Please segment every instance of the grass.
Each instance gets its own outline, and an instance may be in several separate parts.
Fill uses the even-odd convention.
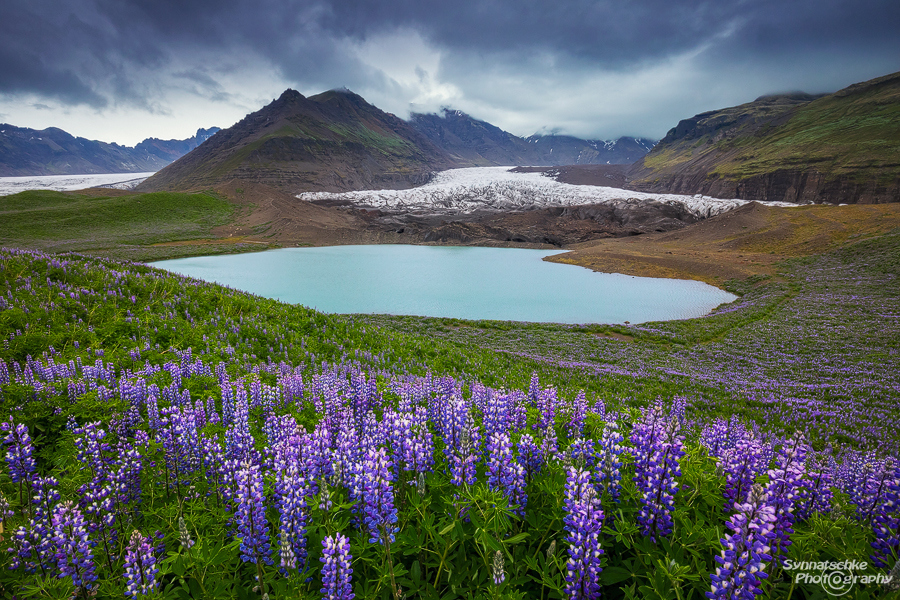
[[[14,245],[60,251],[89,251],[123,247],[125,255],[136,246],[146,246],[160,243],[209,237],[213,228],[229,222],[234,210],[230,202],[211,193],[190,194],[161,192],[157,193],[95,197],[55,191],[29,191],[0,198],[0,245]]]

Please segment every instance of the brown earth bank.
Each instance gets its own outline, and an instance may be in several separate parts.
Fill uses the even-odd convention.
[[[230,239],[284,246],[390,243],[504,246],[559,248],[601,238],[631,236],[679,229],[697,221],[697,217],[680,207],[658,202],[621,201],[586,206],[556,207],[513,213],[489,212],[459,215],[395,214],[352,207],[347,203],[329,201],[307,202],[269,186],[238,180],[213,188],[216,193],[230,200],[237,207],[233,221],[212,231],[224,240]]]
[[[548,261],[579,265],[601,272],[615,272],[639,276],[693,279],[720,286],[729,279],[744,279],[756,275],[774,275],[777,263],[787,258],[817,254],[864,237],[877,235],[900,228],[900,204],[830,206],[826,205],[799,206],[795,208],[772,207],[753,202],[740,208],[674,231],[629,238],[608,239],[574,245],[571,252],[547,257]]]
[[[596,271],[655,277],[693,279],[721,286],[728,280],[775,274],[777,263],[789,257],[817,254],[858,239],[900,229],[900,204],[846,205],[813,205],[784,208],[754,203],[700,222],[689,215],[663,212],[676,210],[672,206],[649,207],[642,203],[627,210],[609,205],[559,207],[508,214],[474,214],[455,217],[382,214],[375,211],[308,202],[261,184],[233,181],[215,188],[215,192],[233,202],[237,210],[231,223],[213,230],[213,239],[185,241],[183,252],[194,254],[249,251],[277,247],[398,243],[415,244],[493,246],[533,248],[563,248],[571,251],[545,260],[582,266]]]

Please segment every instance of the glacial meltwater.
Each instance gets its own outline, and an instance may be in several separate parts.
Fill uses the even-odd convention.
[[[301,304],[327,313],[374,313],[479,319],[569,323],[631,323],[690,318],[704,315],[720,304],[733,301],[737,296],[701,282],[598,273],[577,266],[546,262],[542,258],[562,251],[472,247],[440,247],[405,245],[362,245],[269,250],[264,252],[158,261],[152,265],[166,270],[286,302]]]

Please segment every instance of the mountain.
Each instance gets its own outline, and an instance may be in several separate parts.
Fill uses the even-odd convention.
[[[445,108],[440,115],[432,113],[428,114],[414,113],[410,116],[410,125],[461,163],[469,162],[476,166],[517,165],[527,163],[523,158],[531,155],[531,149],[524,139],[509,133],[487,122],[475,119],[460,111]]]
[[[646,155],[656,143],[652,139],[624,137],[612,141],[588,140],[562,135],[541,135],[535,134],[525,139],[532,146],[532,152],[537,158],[529,164],[555,166],[589,164],[632,164]]]
[[[680,122],[642,159],[629,170],[629,186],[638,190],[693,194],[699,193],[724,198],[795,202],[871,203],[900,201],[900,72],[854,85],[829,95],[813,96],[799,93],[764,97],[740,106],[702,113]]]
[[[585,140],[569,136],[536,134],[526,138],[518,137],[491,124],[474,118],[461,111],[445,108],[438,114],[413,113],[409,121],[412,126],[458,160],[470,162],[478,166],[501,165],[553,166],[579,164],[631,164],[647,154],[654,144],[653,140],[623,137],[613,141]]]
[[[161,140],[154,138],[146,139],[133,148],[75,137],[60,129],[52,127],[42,130],[23,128],[7,124],[0,124],[0,176],[24,176],[143,172],[156,171],[189,152],[217,132],[219,128],[199,129],[194,137],[183,140]]]
[[[137,189],[143,191],[200,189],[217,185],[233,180],[261,183],[286,192],[317,191],[343,191],[353,189],[404,188],[428,181],[432,172],[457,166],[458,162],[404,121],[369,104],[362,97],[347,90],[333,90],[308,98],[289,88],[276,100],[227,129],[221,131],[199,147],[143,182]]]

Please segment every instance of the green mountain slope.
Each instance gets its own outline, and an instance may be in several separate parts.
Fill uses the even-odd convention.
[[[213,137],[205,144],[147,180],[139,189],[143,191],[200,189],[237,179],[265,184],[287,192],[316,191],[337,191],[378,187],[406,187],[425,181],[432,171],[455,166],[451,158],[402,120],[375,107],[359,96],[348,91],[331,91],[307,98],[293,90],[287,90],[275,101]]]
[[[801,94],[767,97],[736,107],[704,113],[680,122],[649,154],[631,169],[631,186],[641,190],[702,193],[723,197],[800,202],[866,203],[900,201],[900,72],[856,85],[829,95],[816,97]]]

